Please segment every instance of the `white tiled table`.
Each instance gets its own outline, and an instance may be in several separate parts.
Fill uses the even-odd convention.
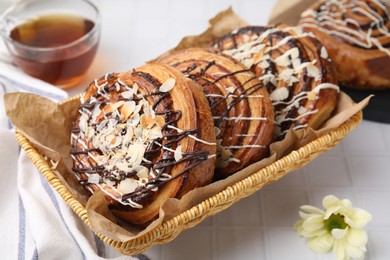
[[[292,259],[335,259],[332,254],[321,256],[313,254],[306,248],[304,240],[299,237],[292,228],[294,222],[298,220],[298,210],[300,205],[309,204],[320,206],[323,195],[334,194],[342,198],[349,198],[355,206],[364,208],[372,213],[373,219],[367,228],[369,235],[367,259],[377,260],[390,258],[390,125],[386,125],[365,121],[360,126],[331,151],[321,156],[305,167],[289,174],[278,182],[268,186],[214,217],[209,218],[198,226],[180,234],[178,238],[168,244],[152,248],[145,253],[153,259]],[[250,23],[260,25],[266,24],[271,9],[275,1],[255,0],[236,1],[208,0],[195,1],[171,0],[162,1],[154,0],[141,1],[115,0],[95,0],[102,12],[103,22],[102,38],[97,57],[83,85],[69,92],[74,94],[82,90],[89,81],[108,72],[124,71],[140,65],[175,46],[184,35],[198,34],[206,29],[208,19],[231,5],[236,12]]]

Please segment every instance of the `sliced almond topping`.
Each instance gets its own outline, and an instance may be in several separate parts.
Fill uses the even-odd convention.
[[[180,145],[178,146],[177,147],[174,153],[174,157],[175,161],[180,161],[178,160],[182,159],[183,156],[182,151],[182,146]]]
[[[125,91],[121,93],[122,97],[126,99],[132,99],[133,97],[133,90],[131,89],[132,90]]]
[[[100,180],[100,178],[99,174],[91,174],[88,176],[88,180],[87,182],[89,183],[98,184]]]
[[[133,90],[133,94],[137,94],[139,87],[137,83],[134,83],[132,88]]]
[[[328,53],[325,47],[323,46],[321,49],[321,53],[320,54],[321,58],[326,59],[329,57]]]
[[[121,109],[121,120],[122,122],[126,121],[135,110],[136,106],[135,102],[133,101],[129,101],[124,104]]]
[[[108,105],[103,108],[103,111],[105,114],[110,113],[114,111],[120,107],[126,102],[123,101],[118,101],[120,102],[112,103],[109,105]]]
[[[306,108],[302,106],[300,107],[299,107],[298,111],[297,111],[299,115],[301,115],[305,113],[306,112]]]
[[[294,59],[299,58],[299,49],[296,47],[295,47],[291,49],[290,52],[291,59]]]
[[[270,63],[266,60],[262,60],[264,61],[260,62],[258,66],[262,69],[265,69],[269,67],[270,65]]]
[[[173,78],[169,78],[160,86],[159,91],[162,92],[167,92],[171,90],[175,85],[176,84],[176,80]]]
[[[307,93],[308,100],[312,101],[316,99],[316,93],[312,91]]]
[[[150,109],[151,111],[151,108],[148,102],[144,102],[143,109],[143,111],[146,116],[150,116],[151,114]]]
[[[161,128],[165,125],[165,120],[163,116],[158,115],[157,117],[156,115],[156,121],[158,126]]]
[[[291,76],[289,82],[290,83],[300,82],[299,81],[299,79],[297,77],[293,76]]]
[[[140,117],[140,123],[142,128],[145,129],[146,129],[148,124],[147,125],[146,117],[148,117],[144,114],[143,113]]]
[[[126,134],[124,136],[123,140],[123,144],[127,144],[132,140],[134,133],[133,127],[131,126],[129,126],[126,130]]]
[[[310,76],[316,79],[317,80],[319,80],[321,76],[321,73],[318,68],[314,65],[310,63],[306,68],[309,76]]]
[[[164,137],[163,136],[161,130],[162,129],[158,126],[154,126],[156,127],[151,128],[149,134],[149,138],[150,140],[160,138]]]
[[[138,166],[133,170],[137,171],[137,176],[141,179],[146,179],[148,178],[149,170],[147,167],[139,165],[140,166]]]
[[[115,139],[115,135],[113,134],[108,135],[105,139],[105,140],[108,144],[112,144],[113,143]]]
[[[229,93],[233,93],[235,91],[235,87],[233,86],[226,88],[226,91]]]
[[[279,66],[286,67],[290,65],[291,63],[291,62],[287,55],[283,55],[279,56],[279,57],[275,59],[275,63]]]
[[[284,70],[280,72],[279,77],[286,82],[287,82],[290,77],[294,74],[294,70],[292,69],[284,69]]]
[[[127,194],[133,192],[138,186],[137,181],[133,179],[128,178],[122,181],[118,184],[117,190],[123,194]]]
[[[254,63],[254,60],[250,58],[249,58],[242,60],[242,62],[247,68],[251,68]]]
[[[143,129],[140,127],[136,127],[135,129],[134,127],[134,132],[135,138],[141,138],[142,136]]]
[[[87,121],[87,119],[85,115],[82,115],[79,120],[79,125],[80,129],[82,132],[86,132],[88,126]]]
[[[134,164],[132,165],[140,165],[140,162],[141,164],[145,152],[145,148],[143,144],[141,143],[137,143],[132,146],[132,149],[134,149],[134,150],[132,154],[133,155],[130,161]]]
[[[116,136],[115,139],[114,138],[111,142],[111,148],[113,148],[119,146],[122,142],[122,137],[120,136]]]
[[[104,181],[108,187],[114,188],[113,187],[115,186],[115,182],[110,180],[111,179],[105,178]]]
[[[289,92],[287,88],[285,87],[281,87],[276,89],[270,94],[270,96],[271,100],[276,101],[280,101],[284,100],[289,96]]]
[[[96,119],[101,113],[101,108],[100,110],[99,106],[95,106],[95,108],[93,109],[91,117],[92,121],[96,121]]]
[[[301,64],[301,60],[298,58],[294,59],[293,58],[292,63],[293,67],[295,71],[296,74],[297,72],[297,71],[299,68]]]
[[[259,53],[265,46],[265,44],[259,44],[255,46],[254,46],[250,49],[250,53],[252,54]]]
[[[155,124],[155,121],[151,115],[147,116],[146,119],[147,127],[150,128]]]

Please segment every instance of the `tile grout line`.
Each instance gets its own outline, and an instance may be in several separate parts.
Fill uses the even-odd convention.
[[[216,249],[219,253],[219,246],[217,242],[217,238],[216,223],[217,222],[216,215],[215,215],[211,217],[211,226],[212,244],[212,250],[211,248],[212,258],[213,260],[217,260],[216,255],[217,257]]]
[[[386,135],[385,125],[380,125],[380,127],[382,134],[385,138],[384,138],[387,150],[387,154],[388,152],[390,155],[390,134],[388,134]]]
[[[261,212],[260,212],[262,219],[260,227],[261,227],[263,239],[264,249],[264,255],[266,259],[272,259],[272,255],[270,250],[267,249],[270,248],[270,239],[268,235],[267,220],[266,221],[265,206],[265,202],[264,193],[262,189],[260,189],[260,191],[258,195],[260,202],[260,208]]]

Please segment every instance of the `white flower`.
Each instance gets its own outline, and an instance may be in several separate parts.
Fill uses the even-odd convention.
[[[302,220],[298,221],[294,226],[297,232],[302,236],[308,238],[307,245],[314,252],[322,254],[326,253],[332,249],[338,260],[355,259],[363,259],[366,251],[367,233],[363,228],[372,218],[371,214],[362,209],[352,207],[350,200],[346,199],[341,200],[333,195],[329,195],[324,198],[322,203],[325,210],[308,205],[301,206],[299,213]]]

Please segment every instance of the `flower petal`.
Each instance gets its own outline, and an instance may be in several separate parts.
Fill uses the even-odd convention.
[[[338,240],[334,241],[333,253],[334,252],[336,256],[336,258],[337,260],[341,260],[348,259],[348,257],[346,255],[344,244],[344,240],[342,239],[340,240]]]
[[[320,214],[320,215],[324,214],[324,211],[316,207],[309,205],[304,205],[299,208],[303,211],[307,211],[305,212],[315,214]]]
[[[364,257],[365,253],[366,252],[361,249],[362,248],[356,247],[352,245],[347,242],[348,243],[344,243],[345,251],[347,256],[354,259],[360,259]]]
[[[324,227],[324,223],[323,216],[322,216],[313,215],[304,220],[304,221],[302,225],[303,228],[308,231],[313,231],[321,229],[325,228]]]
[[[348,227],[344,229],[333,228],[331,231],[332,236],[337,240],[339,240],[343,238],[344,238],[348,231]]]
[[[320,236],[326,233],[328,233],[327,230],[323,229],[313,230],[305,230],[300,223],[295,223],[298,224],[293,227],[295,228],[297,233],[302,236],[307,238]]]
[[[341,202],[336,196],[332,195],[329,195],[324,197],[322,203],[324,208],[327,209],[328,209],[329,207],[338,206],[342,203]]]
[[[360,228],[364,227],[367,223],[371,221],[372,217],[372,216],[368,211],[358,208],[354,208],[352,209],[351,210],[349,215],[348,213],[348,218],[345,218],[345,222],[352,227],[356,228]]]
[[[347,209],[349,210],[352,209],[352,204],[350,200],[348,199],[343,199],[342,201],[341,199],[341,204]]]
[[[366,231],[362,229],[359,229],[351,228],[348,233],[347,232],[346,238],[349,244],[353,245],[351,246],[360,247],[365,246],[368,240],[368,237]]]
[[[300,230],[302,230],[302,228],[303,220],[300,220],[296,222],[293,227],[294,227],[294,228],[298,233],[299,234],[300,234]]]
[[[323,234],[325,235],[310,238],[307,242],[307,246],[313,251],[320,254],[324,254],[328,252],[332,247],[334,242],[334,238],[328,233]]]
[[[324,216],[325,219],[328,219],[331,215],[337,213],[335,214],[340,213],[341,210],[342,212],[342,206],[338,205],[340,206],[332,206],[328,208],[327,209]]]
[[[308,213],[303,212],[305,211],[299,211],[299,216],[303,219],[305,219],[313,215],[314,214]]]

